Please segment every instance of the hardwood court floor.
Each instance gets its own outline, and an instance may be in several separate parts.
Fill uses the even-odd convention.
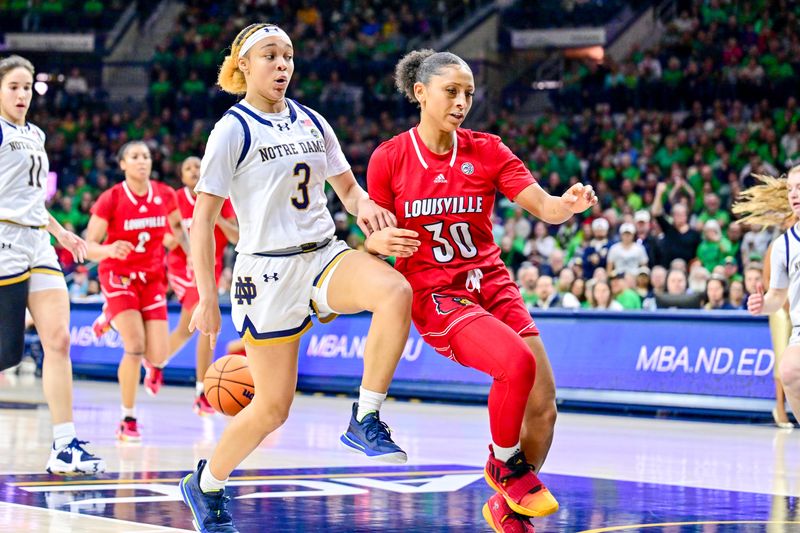
[[[560,415],[554,444],[542,477],[562,504],[559,513],[536,521],[537,532],[632,531],[657,532],[800,531],[800,431],[782,431],[769,427],[564,413]],[[287,425],[268,438],[231,478],[232,512],[242,532],[410,532],[491,531],[480,516],[480,507],[491,494],[480,473],[487,454],[488,422],[485,408],[478,406],[388,402],[381,413],[410,457],[406,466],[375,464],[339,448],[338,437],[348,421],[351,399],[298,395]],[[191,413],[191,388],[167,387],[154,399],[140,393],[139,418],[144,441],[142,445],[122,445],[113,437],[120,410],[115,383],[76,381],[76,424],[81,438],[108,461],[109,473],[95,478],[58,478],[42,473],[52,436],[38,381],[12,384],[0,381],[0,531],[58,533],[143,533],[193,531],[189,514],[181,502],[176,481],[209,453],[227,421],[221,416],[202,419]]]

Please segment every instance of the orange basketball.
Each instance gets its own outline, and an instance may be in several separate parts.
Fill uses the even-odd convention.
[[[204,389],[207,400],[218,412],[232,417],[249,404],[254,395],[254,386],[252,377],[249,370],[247,358],[240,355],[225,355],[217,360],[207,369],[204,379]]]

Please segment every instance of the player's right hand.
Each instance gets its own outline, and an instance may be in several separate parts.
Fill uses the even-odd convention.
[[[110,258],[115,259],[124,260],[128,255],[128,254],[134,250],[134,245],[128,241],[123,240],[119,240],[109,245],[110,249]]]
[[[202,335],[209,336],[210,345],[212,350],[215,348],[218,335],[221,329],[221,315],[219,306],[201,300],[196,306],[192,314],[188,329],[192,333],[196,330],[200,331]]]
[[[419,234],[414,231],[392,227],[388,227],[378,231],[374,232],[370,235],[365,244],[368,250],[373,253],[386,256],[393,256],[402,258],[409,257],[418,250],[421,242],[415,239]]]
[[[753,315],[759,315],[762,313],[764,305],[764,288],[762,282],[757,284],[756,292],[750,295],[749,296],[747,302],[748,311]]]

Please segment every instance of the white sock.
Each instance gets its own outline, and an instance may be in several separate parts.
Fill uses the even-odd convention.
[[[121,406],[121,415],[123,419],[127,417],[134,418],[136,418],[135,409],[135,407],[129,408],[127,408],[123,406]]]
[[[365,416],[371,412],[379,412],[383,402],[386,398],[388,394],[375,392],[368,390],[363,387],[360,387],[358,405],[356,418],[359,423]]]
[[[216,491],[223,489],[228,480],[229,479],[222,480],[218,480],[211,474],[210,469],[206,463],[201,474],[200,485],[201,491],[205,493]]]
[[[204,383],[201,381],[197,381],[196,384],[195,388],[196,396],[199,396],[204,393]]]
[[[70,443],[76,436],[75,426],[73,422],[66,422],[68,423],[57,424],[53,426],[54,449],[58,449]]]
[[[519,443],[511,447],[502,447],[493,442],[493,449],[495,458],[505,463],[513,456],[520,451],[521,448]]]

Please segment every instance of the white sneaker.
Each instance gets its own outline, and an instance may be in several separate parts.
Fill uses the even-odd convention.
[[[89,442],[85,441],[81,441],[75,438],[65,446],[57,449],[53,446],[47,465],[46,469],[48,473],[59,475],[79,475],[83,474],[88,475],[98,474],[104,472],[106,468],[105,462],[101,459],[93,455],[82,447]]]

